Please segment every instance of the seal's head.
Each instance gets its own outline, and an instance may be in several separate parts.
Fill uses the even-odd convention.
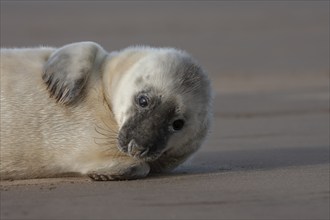
[[[127,49],[115,55],[116,62],[126,62],[126,68],[121,67],[119,75],[112,81],[111,101],[112,109],[119,126],[118,143],[118,149],[132,156],[149,162],[154,170],[159,171],[174,168],[199,148],[208,130],[210,121],[210,113],[211,91],[209,80],[201,67],[185,52],[170,48],[163,48],[159,49],[144,47],[137,47]]]

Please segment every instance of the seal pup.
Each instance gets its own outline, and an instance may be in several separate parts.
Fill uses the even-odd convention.
[[[123,50],[109,53],[95,42],[80,42],[67,45],[60,48],[52,48],[46,47],[18,49],[1,49],[1,161],[0,179],[20,179],[54,177],[68,175],[87,175],[94,180],[116,180],[141,178],[147,176],[149,172],[161,172],[173,169],[184,161],[201,146],[209,128],[211,111],[211,87],[207,76],[203,70],[189,54],[183,51],[171,48],[155,48],[144,46],[129,47]]]

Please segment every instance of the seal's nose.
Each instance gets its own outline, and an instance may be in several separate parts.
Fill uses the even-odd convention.
[[[128,147],[128,153],[129,155],[134,157],[141,158],[145,157],[148,153],[149,152],[149,148],[145,147],[144,147],[140,145],[133,139],[129,142]]]

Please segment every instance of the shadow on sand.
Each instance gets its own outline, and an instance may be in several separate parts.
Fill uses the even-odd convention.
[[[214,152],[199,152],[190,162],[179,167],[169,175],[196,174],[216,173],[223,172],[243,171],[264,170],[283,168],[297,166],[303,166],[323,164],[329,164],[329,146],[316,146],[314,147],[296,147],[272,149],[265,149],[243,150],[234,151]]]

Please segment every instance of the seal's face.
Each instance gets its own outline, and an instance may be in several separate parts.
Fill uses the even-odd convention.
[[[184,130],[186,117],[180,110],[179,106],[175,99],[166,100],[159,92],[155,91],[155,88],[150,88],[134,95],[132,106],[129,111],[130,111],[129,116],[120,130],[119,137],[119,148],[123,151],[128,153],[132,156],[144,159],[149,161],[158,158],[168,146],[169,139]]]
[[[188,155],[195,151],[199,146],[206,133],[208,127],[209,119],[210,89],[208,80],[202,70],[186,53],[172,49],[151,50],[129,68],[118,85],[119,91],[126,91],[117,96],[114,105],[114,112],[120,127],[118,138],[118,148],[131,156],[148,161],[154,161],[163,155],[167,152],[176,151],[184,155]]]

